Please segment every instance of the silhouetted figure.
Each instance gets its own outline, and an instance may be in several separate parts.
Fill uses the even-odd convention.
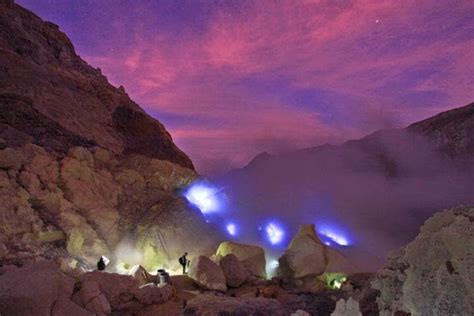
[[[186,274],[186,266],[187,266],[189,262],[187,258],[188,253],[186,252],[185,251],[184,255],[179,258],[179,263],[182,265],[183,269],[183,274]]]
[[[99,261],[97,263],[97,268],[100,272],[101,271],[105,270],[106,266],[106,262],[105,264],[104,260],[102,256]]]

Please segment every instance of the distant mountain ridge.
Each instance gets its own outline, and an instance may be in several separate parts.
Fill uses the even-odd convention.
[[[391,137],[388,135],[406,132],[412,133],[415,135],[426,137],[431,140],[434,146],[441,152],[451,157],[456,158],[471,157],[474,153],[474,102],[465,106],[445,111],[418,122],[413,123],[405,128],[385,130],[379,130],[360,139],[347,140],[342,146],[353,146],[356,144],[363,144],[363,146],[369,146],[384,137]],[[254,157],[244,168],[270,160],[278,158],[280,156],[291,156],[298,153],[307,154],[336,148],[341,146],[327,144],[303,149],[281,155],[275,155],[264,152]]]
[[[97,145],[117,153],[134,153],[177,163],[185,167],[193,169],[192,162],[173,142],[171,137],[162,124],[150,116],[128,97],[123,87],[116,88],[111,85],[101,71],[90,66],[76,54],[72,44],[65,34],[60,31],[58,26],[49,22],[44,22],[34,14],[11,1],[1,0],[0,8],[0,137],[13,145],[20,146],[25,143],[31,142],[57,152],[65,153],[70,148],[76,146],[90,147]]]

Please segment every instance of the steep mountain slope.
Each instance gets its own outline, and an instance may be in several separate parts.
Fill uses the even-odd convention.
[[[53,23],[43,22],[40,18],[10,1],[1,1],[0,18],[0,136],[16,145],[31,142],[56,151],[65,152],[72,146],[92,146],[97,145],[117,153],[135,153],[175,162],[185,167],[193,168],[191,160],[175,146],[169,134],[161,123],[153,119],[128,97],[123,88],[116,88],[109,84],[99,69],[92,68],[76,54],[72,44],[64,33]]]
[[[351,246],[338,248],[358,262],[360,266],[372,269],[379,267],[387,251],[397,248],[411,240],[416,234],[420,225],[436,210],[474,202],[474,156],[473,145],[474,103],[449,111],[402,129],[380,131],[358,140],[351,140],[340,146],[326,145],[275,156],[264,154],[258,156],[244,168],[233,171],[218,180],[229,197],[233,216],[249,231],[258,231],[254,223],[245,221],[247,214],[257,214],[259,224],[276,218],[289,229],[289,236],[300,223],[315,223],[321,229],[340,235],[349,240]],[[257,234],[249,232],[246,238],[255,239]]]
[[[407,129],[412,132],[426,136],[432,140],[439,150],[455,158],[465,157],[468,158],[473,156],[474,152],[474,102],[464,107],[444,112],[443,112],[431,118],[410,125]]]
[[[101,255],[107,255],[118,269],[125,269],[139,263],[149,269],[178,267],[177,258],[186,250],[192,255],[212,254],[221,240],[219,231],[206,222],[200,211],[190,206],[179,192],[198,178],[190,159],[175,146],[162,124],[150,117],[126,95],[123,88],[117,89],[110,85],[100,71],[92,68],[77,56],[70,41],[55,25],[43,21],[32,13],[9,1],[1,0],[0,5],[0,266],[9,263],[21,264],[39,257],[56,258],[69,267],[92,267]]]

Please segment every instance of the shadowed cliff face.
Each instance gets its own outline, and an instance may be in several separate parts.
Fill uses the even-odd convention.
[[[58,259],[66,267],[93,267],[101,255],[110,256],[113,267],[122,272],[138,263],[149,269],[164,267],[173,270],[178,264],[177,259],[186,250],[191,255],[212,254],[221,240],[220,232],[206,221],[200,211],[190,206],[182,196],[178,193],[198,178],[190,159],[176,147],[162,124],[151,117],[129,98],[123,88],[115,89],[99,71],[87,65],[76,53],[68,38],[53,24],[46,22],[11,1],[0,0],[0,266],[9,263],[20,264],[40,258]]]
[[[139,154],[151,157],[171,161],[192,169],[193,165],[191,161],[174,143],[162,124],[148,115],[135,103],[130,99],[123,88],[118,89],[109,84],[106,77],[102,75],[100,69],[94,69],[76,55],[72,44],[64,33],[54,24],[42,21],[39,17],[15,4],[11,1],[0,1],[0,136],[14,145],[31,142],[52,150],[64,153],[72,146],[89,146],[98,145],[116,153]]]
[[[275,218],[288,227],[288,236],[292,235],[300,223],[315,223],[318,228],[324,226],[350,239],[351,245],[340,250],[364,268],[374,269],[380,266],[386,253],[401,246],[414,238],[423,222],[436,211],[461,204],[470,204],[474,202],[474,103],[470,105],[441,114],[403,129],[380,131],[359,140],[349,141],[340,146],[327,145],[277,156],[260,155],[244,168],[230,173],[218,180],[229,197],[231,214],[241,226],[243,230],[257,232],[257,225]],[[245,236],[253,241],[258,237],[256,233]]]

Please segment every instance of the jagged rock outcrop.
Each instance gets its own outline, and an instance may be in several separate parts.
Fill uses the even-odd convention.
[[[407,130],[416,134],[428,137],[440,151],[452,157],[470,158],[474,152],[474,136],[472,132],[474,128],[474,102],[463,107],[456,109],[443,112],[425,120],[410,125]]]
[[[65,153],[72,147],[80,146],[84,147],[99,146],[116,153],[137,154],[162,160],[168,160],[188,168],[193,168],[191,160],[175,146],[170,135],[161,123],[151,117],[129,98],[123,89],[112,87],[99,69],[90,66],[76,54],[72,44],[65,34],[60,31],[58,26],[52,23],[43,21],[34,14],[10,1],[0,1],[0,137],[12,146],[20,146],[26,143],[34,143],[52,151]]]
[[[210,259],[204,256],[200,256],[194,258],[191,262],[189,270],[188,275],[201,285],[203,287],[207,289],[225,292],[227,289],[226,283],[226,279],[222,270],[219,265],[214,262]]]
[[[233,254],[240,261],[241,261],[245,268],[249,271],[251,275],[264,278],[266,277],[266,264],[265,253],[263,248],[253,245],[249,245],[226,241],[221,243],[217,249],[215,256],[217,260],[228,255],[229,254]]]
[[[138,156],[120,157],[102,148],[89,149],[82,147],[72,147],[64,157],[57,156],[34,144],[27,144],[18,148],[8,147],[0,150],[0,203],[2,210],[0,214],[0,240],[3,244],[3,258],[6,262],[34,256],[68,256],[78,259],[80,264],[93,265],[102,254],[118,262],[131,265],[141,264],[148,269],[164,266],[178,265],[175,259],[191,244],[195,245],[191,254],[211,254],[217,243],[218,236],[210,225],[206,223],[199,211],[191,207],[174,192],[184,187],[196,179],[195,173],[191,170],[169,162]],[[129,262],[114,250],[124,239],[131,245],[129,250],[141,253],[139,262]],[[174,238],[178,233],[181,238]]]
[[[409,313],[413,315],[469,315],[474,313],[474,285],[472,276],[474,271],[474,207],[459,207],[443,211],[435,215],[426,221],[416,239],[405,247],[391,254],[387,260],[386,266],[378,273],[377,278],[373,283],[374,288],[380,290],[379,307],[382,315],[390,315],[398,311]]]

